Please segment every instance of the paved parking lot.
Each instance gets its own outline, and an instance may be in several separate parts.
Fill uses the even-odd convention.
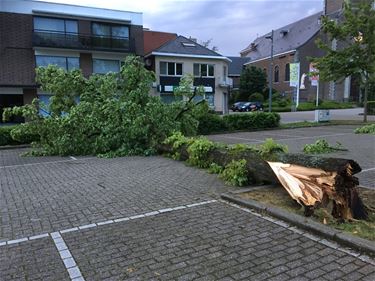
[[[244,132],[228,134],[213,135],[209,136],[210,139],[219,142],[230,144],[240,143],[253,144],[260,144],[267,138],[271,138],[280,143],[288,145],[289,151],[295,153],[301,153],[304,145],[313,143],[319,139],[326,139],[330,144],[335,145],[338,141],[349,151],[340,151],[324,155],[326,157],[336,157],[353,159],[359,163],[362,169],[361,173],[357,175],[360,181],[360,185],[375,189],[375,135],[354,134],[353,131],[358,126],[348,125],[328,126],[294,129],[274,130],[254,132]]]
[[[220,201],[217,194],[229,189],[217,177],[195,168],[187,167],[183,163],[160,157],[131,157],[110,159],[57,157],[18,157],[22,150],[2,150],[0,157],[0,280],[255,280],[375,280],[375,261],[369,257],[307,233],[276,220]]]

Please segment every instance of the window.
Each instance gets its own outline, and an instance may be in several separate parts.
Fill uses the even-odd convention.
[[[33,22],[34,20],[34,30],[36,31],[43,32],[64,33],[72,33],[77,34],[78,32],[78,25],[76,20],[69,20],[52,18],[42,17],[34,17]]]
[[[46,67],[49,65],[55,65],[69,71],[75,69],[79,69],[80,66],[78,57],[71,57],[53,56],[49,56],[37,55],[36,58],[36,66],[39,67]]]
[[[120,61],[118,60],[97,59],[93,59],[93,73],[101,74],[105,74],[109,72],[119,72],[120,70]]]
[[[166,62],[160,62],[160,75],[173,76],[181,76],[182,74],[182,63]]]
[[[199,77],[214,77],[214,65],[210,64],[194,64],[194,70],[193,68],[194,74],[194,76]]]
[[[290,65],[288,62],[285,66],[285,81],[290,81]]]
[[[274,71],[274,81],[275,83],[279,82],[279,66],[275,66]]]
[[[117,25],[113,25],[98,23],[93,23],[92,26],[92,34],[95,35],[107,37],[118,38],[129,38],[129,27],[127,26]]]

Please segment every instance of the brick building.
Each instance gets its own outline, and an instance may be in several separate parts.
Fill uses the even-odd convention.
[[[30,103],[32,99],[38,96],[44,101],[48,101],[50,94],[41,92],[35,82],[35,68],[39,66],[46,66],[51,63],[66,69],[80,68],[86,77],[94,73],[105,73],[109,71],[119,71],[120,63],[129,54],[143,55],[143,30],[142,13],[97,8],[35,1],[17,0],[1,0],[0,5],[0,110],[5,107]]]
[[[300,81],[303,74],[308,74],[310,64],[309,57],[319,57],[324,55],[324,52],[317,47],[315,41],[319,38],[326,41],[326,36],[321,29],[321,16],[325,15],[335,19],[341,18],[344,0],[325,0],[324,11],[312,15],[290,24],[274,30],[273,43],[274,52],[273,59],[272,80],[274,89],[291,97],[295,91],[295,88],[289,86],[290,72],[289,74],[290,63],[296,62],[300,62]],[[342,101],[358,101],[359,97],[359,89],[357,81],[354,77],[348,77],[342,81],[338,82],[319,83],[319,99]],[[246,65],[253,65],[261,68],[269,75],[271,45],[270,32],[256,39],[240,52],[242,57],[251,59]],[[314,100],[316,96],[317,87],[310,84],[309,77],[304,80],[305,89],[300,89],[300,101]],[[340,48],[335,41],[329,43],[335,48]]]

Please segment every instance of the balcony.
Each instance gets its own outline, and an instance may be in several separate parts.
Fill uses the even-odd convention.
[[[233,79],[232,79],[228,77],[221,77],[219,81],[219,87],[225,88],[232,87],[233,87]]]
[[[55,32],[40,30],[33,30],[33,46],[36,47],[63,48],[71,49],[90,50],[97,50],[119,52],[135,52],[134,44],[134,40],[130,39],[126,37],[115,37],[101,36],[88,34],[66,33]]]

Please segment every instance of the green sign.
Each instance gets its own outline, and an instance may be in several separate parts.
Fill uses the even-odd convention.
[[[291,63],[290,66],[290,86],[293,87],[298,87],[299,85],[299,75],[300,69],[299,71],[300,66],[300,63]]]

